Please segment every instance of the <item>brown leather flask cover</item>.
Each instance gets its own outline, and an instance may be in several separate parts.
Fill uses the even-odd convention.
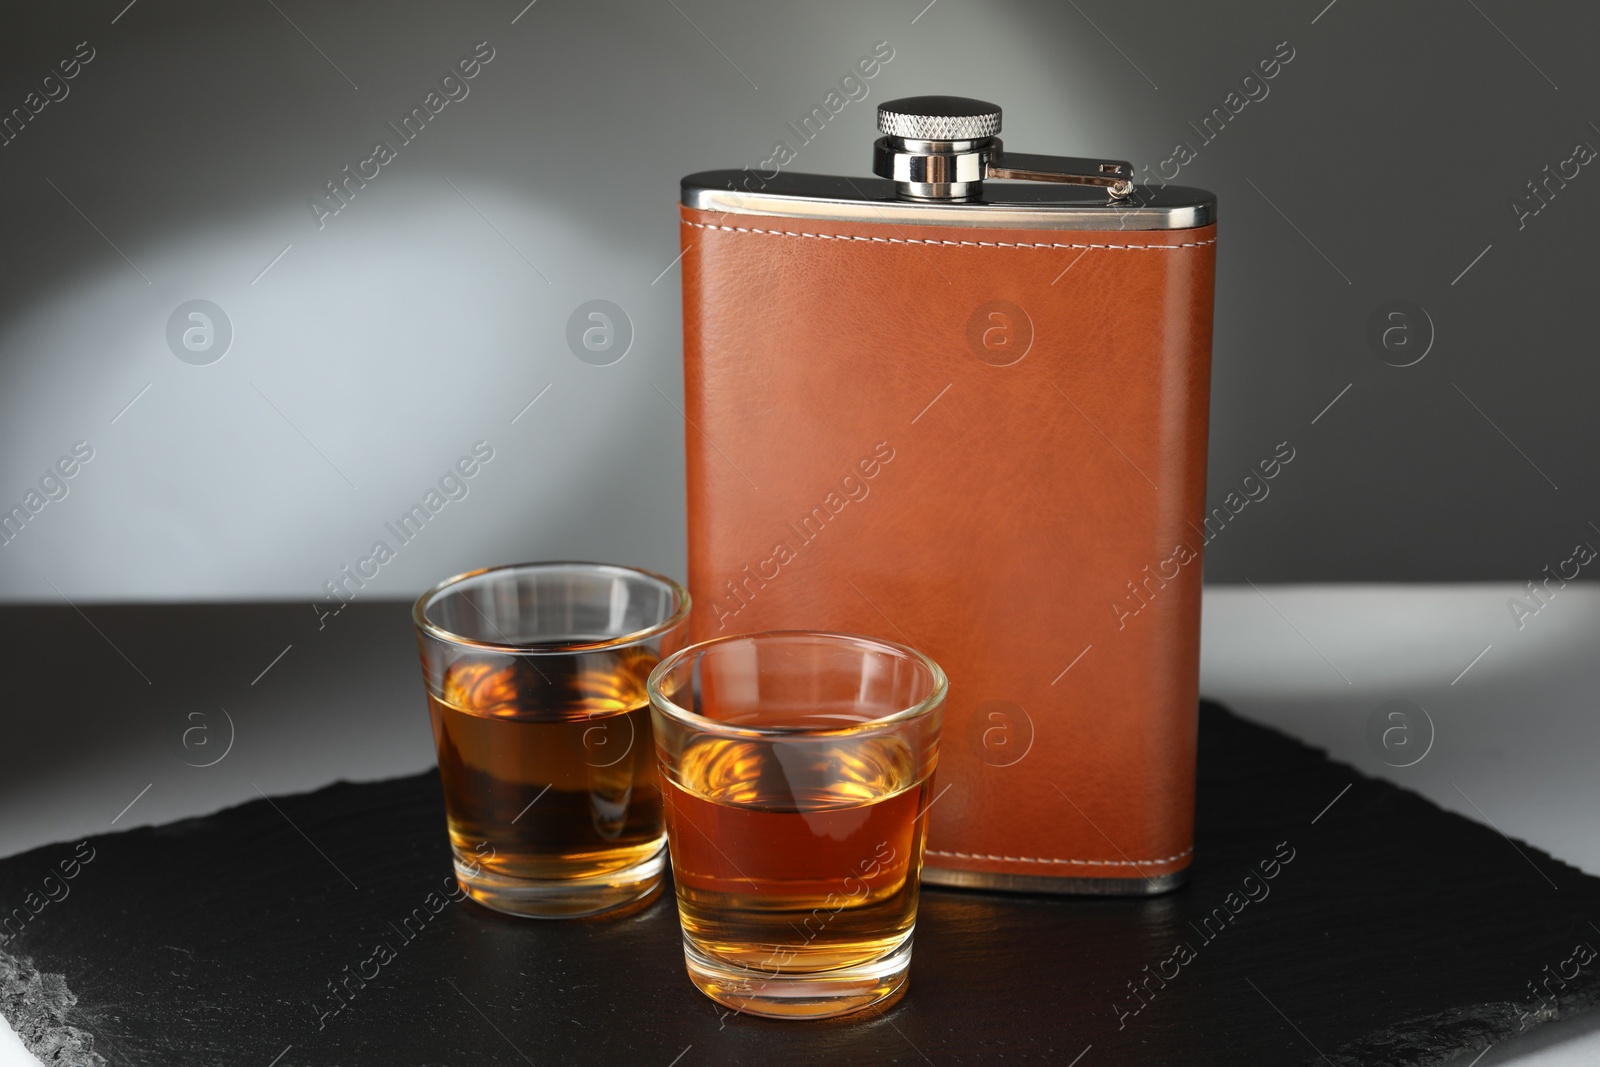
[[[1192,189],[1204,226],[1114,229],[1087,210],[1062,211],[1056,224],[1037,195],[1026,225],[989,223],[1007,215],[986,205],[938,208],[922,224],[911,210],[877,211],[870,202],[894,197],[889,182],[848,182],[869,208],[786,214],[781,197],[691,196],[692,189],[730,188],[744,176],[730,170],[687,178],[681,215],[690,585],[695,639],[771,629],[821,629],[881,636],[927,652],[950,677],[923,878],[935,883],[1068,892],[1149,892],[1177,885],[1192,856],[1200,605],[1215,232],[1209,194]]]

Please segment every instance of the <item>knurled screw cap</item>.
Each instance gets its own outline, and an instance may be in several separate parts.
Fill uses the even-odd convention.
[[[952,96],[928,95],[887,101],[878,105],[877,124],[879,132],[887,136],[913,140],[950,141],[974,140],[996,136],[1001,130],[1002,111],[998,105],[976,99]]]

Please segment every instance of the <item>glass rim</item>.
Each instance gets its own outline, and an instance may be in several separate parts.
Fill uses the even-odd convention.
[[[874,636],[836,631],[798,629],[794,630],[768,630],[722,636],[691,644],[661,660],[651,672],[646,683],[647,694],[653,709],[698,732],[750,738],[790,738],[846,736],[900,724],[927,715],[944,702],[948,689],[948,679],[941,667],[926,654],[908,645]],[[706,717],[683,707],[661,692],[660,681],[684,661],[725,643],[765,637],[788,638],[822,638],[832,641],[868,644],[920,664],[929,671],[933,682],[930,693],[913,705],[879,717],[843,726],[822,728],[797,726],[764,727],[734,724]]]
[[[690,595],[682,584],[667,576],[641,568],[619,564],[577,560],[552,560],[493,565],[463,572],[440,581],[422,593],[413,604],[412,617],[418,632],[445,643],[488,651],[527,656],[556,655],[609,650],[629,646],[674,629],[687,620],[691,607]],[[506,572],[533,572],[548,569],[573,567],[588,568],[596,572],[610,572],[615,575],[641,576],[658,582],[670,589],[676,606],[669,617],[647,628],[596,641],[544,641],[536,645],[486,641],[451,632],[426,617],[426,611],[435,599],[459,584],[482,575]]]

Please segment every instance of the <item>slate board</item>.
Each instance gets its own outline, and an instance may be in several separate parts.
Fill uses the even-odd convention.
[[[908,995],[886,1011],[854,1019],[800,1024],[724,1015],[686,980],[671,894],[623,921],[550,923],[512,919],[462,901],[400,929],[450,873],[437,778],[432,773],[244,804],[203,818],[94,837],[64,899],[48,903],[0,947],[0,1007],[32,1046],[62,1063],[299,1065],[624,1062],[682,1067],[711,1063],[948,1064],[1436,1064],[1597,1002],[1599,962],[1573,959],[1578,945],[1600,946],[1600,881],[1392,785],[1365,777],[1282,735],[1202,704],[1197,858],[1189,886],[1156,899],[1054,898],[925,889]],[[0,904],[9,912],[75,852],[67,843],[0,861]],[[394,956],[336,1012],[328,984],[362,969],[382,941]],[[1267,882],[1259,865],[1291,853]],[[1554,995],[1540,1000],[1529,983],[1547,982]]]

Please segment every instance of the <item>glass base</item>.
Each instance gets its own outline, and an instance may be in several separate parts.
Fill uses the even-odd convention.
[[[664,838],[661,847],[646,859],[627,868],[584,878],[533,880],[496,874],[481,866],[475,868],[465,865],[458,856],[454,862],[456,878],[467,894],[480,904],[503,913],[530,918],[567,919],[597,916],[619,917],[642,909],[659,895],[668,854]]]
[[[848,967],[812,973],[771,973],[734,965],[706,956],[686,936],[684,948],[688,973],[695,986],[713,1000],[743,1014],[773,1018],[812,1019],[836,1017],[880,1005],[900,996],[906,988],[913,941],[909,931],[902,943],[877,960]]]

